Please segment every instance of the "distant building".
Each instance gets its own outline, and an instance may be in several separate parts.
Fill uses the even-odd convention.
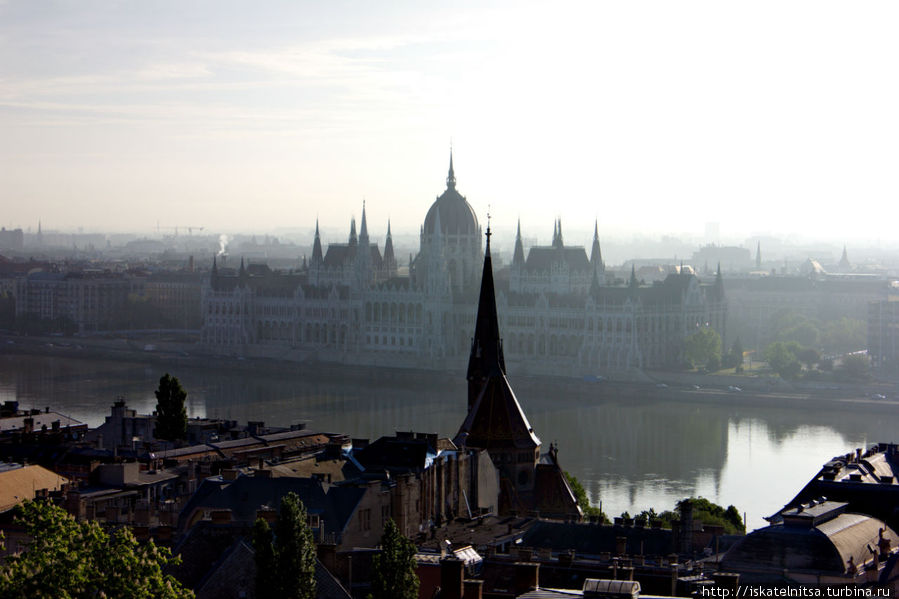
[[[24,241],[24,234],[21,228],[10,230],[8,230],[4,227],[0,229],[0,250],[6,250],[19,251],[23,249]]]
[[[892,296],[888,299],[869,303],[868,308],[867,326],[868,330],[868,355],[874,368],[883,369],[895,373],[899,364],[899,297]]]
[[[111,328],[121,313],[131,291],[131,281],[122,274],[101,272],[80,271],[67,273],[53,272],[35,272],[16,280],[16,317],[54,322],[58,331],[68,326],[78,332],[105,330]]]
[[[347,243],[331,243],[325,251],[317,226],[311,259],[300,273],[280,273],[254,263],[230,270],[215,262],[202,298],[202,344],[210,351],[226,355],[271,356],[295,360],[317,360],[360,365],[452,369],[461,370],[470,345],[481,252],[480,226],[475,212],[458,190],[451,156],[445,191],[432,204],[421,227],[419,253],[411,259],[408,276],[399,276],[389,226],[383,252],[370,241],[365,206],[358,235],[353,219]],[[505,347],[511,373],[571,375],[680,365],[684,338],[701,327],[712,327],[725,337],[726,303],[721,275],[704,285],[692,274],[672,274],[652,286],[641,285],[636,277],[617,287],[604,270],[597,225],[589,258],[584,247],[564,245],[560,220],[555,221],[552,245],[534,247],[525,255],[519,226],[511,267],[497,275],[497,310],[508,336]]]

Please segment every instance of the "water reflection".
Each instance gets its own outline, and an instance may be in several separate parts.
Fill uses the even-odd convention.
[[[832,403],[813,408],[813,402],[761,402],[752,397],[735,395],[713,401],[677,393],[649,398],[598,398],[575,388],[561,390],[524,381],[512,381],[520,401],[543,443],[558,442],[563,466],[580,478],[594,502],[602,500],[605,511],[614,516],[626,510],[633,514],[651,506],[658,510],[671,509],[677,499],[696,494],[724,504],[733,504],[746,511],[751,527],[764,525],[762,518],[784,505],[829,457],[877,440],[895,440],[886,408]],[[234,372],[181,367],[175,373],[188,391],[188,416],[224,417],[240,421],[257,420],[282,425],[308,420],[312,428],[371,438],[401,430],[431,431],[452,437],[464,417],[466,385],[463,377],[407,380],[403,376],[384,381],[346,380],[318,380],[285,374]],[[32,357],[0,356],[0,400],[18,399],[23,407],[50,407],[95,426],[101,423],[115,398],[123,395],[138,412],[151,412],[155,406],[154,390],[164,370],[153,364],[93,361]]]

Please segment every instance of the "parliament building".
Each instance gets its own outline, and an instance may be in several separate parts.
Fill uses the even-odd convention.
[[[239,269],[221,269],[215,262],[202,298],[202,342],[209,352],[225,355],[410,368],[463,370],[470,350],[478,300],[483,233],[475,211],[458,190],[451,156],[445,191],[430,205],[421,228],[419,253],[410,259],[408,275],[399,276],[389,225],[383,249],[370,241],[364,205],[358,233],[353,219],[346,243],[330,243],[324,248],[317,223],[311,259],[297,272],[274,271],[262,264],[241,264]],[[720,270],[713,280],[703,284],[693,273],[674,273],[651,285],[641,284],[632,271],[629,281],[617,284],[606,274],[596,228],[589,257],[584,246],[565,246],[560,219],[556,221],[551,245],[524,250],[519,226],[511,265],[496,278],[496,305],[503,332],[506,367],[512,373],[588,376],[680,365],[685,337],[702,327],[712,327],[725,337],[726,303]]]

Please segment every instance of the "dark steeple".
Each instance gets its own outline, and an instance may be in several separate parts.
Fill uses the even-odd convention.
[[[315,232],[314,239],[314,243],[312,253],[312,264],[321,264],[323,261],[323,255],[319,231],[319,223],[317,218],[316,220]]]
[[[563,240],[561,228],[561,220],[559,217],[554,223],[554,232],[553,236],[552,247],[557,248],[562,248],[564,244],[563,245]]]
[[[366,217],[365,202],[363,199],[363,205],[362,214],[359,237],[359,242],[363,247],[367,247],[369,243],[369,237],[368,235]]]
[[[469,390],[468,397],[469,410],[482,390],[487,379],[493,375],[505,375],[505,367],[502,343],[500,338],[490,248],[491,231],[488,224],[486,235],[487,240],[475,331],[468,365],[467,376]]]
[[[602,260],[600,245],[598,234],[598,221],[595,221],[594,237],[591,252],[590,261],[595,273],[595,272],[604,272],[604,266]]]
[[[388,219],[388,225],[384,249],[383,262],[388,272],[389,277],[395,276],[397,267],[392,240],[390,221]]]
[[[244,259],[242,256],[239,269],[238,276],[240,286],[246,286],[247,281],[248,277],[248,274],[245,267]]]
[[[216,255],[213,258],[213,264],[211,273],[210,284],[213,290],[216,290],[218,287],[218,273]]]
[[[525,260],[521,235],[520,226],[520,218],[518,224],[515,244],[512,264],[515,266],[523,266]]]
[[[356,229],[355,219],[356,218],[352,217],[351,222],[351,228],[348,242],[350,246],[355,246],[358,242],[357,238]]]
[[[757,243],[756,262],[756,268],[760,270],[761,264],[760,243],[760,239]]]
[[[448,189],[455,189],[456,184],[456,180],[454,172],[453,161],[452,149],[451,148],[449,168],[446,182]]]
[[[637,289],[639,284],[638,283],[635,272],[635,266],[636,265],[632,264],[632,269],[629,281],[629,287],[633,290]]]

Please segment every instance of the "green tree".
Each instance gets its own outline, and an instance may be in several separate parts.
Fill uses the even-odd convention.
[[[395,522],[391,519],[386,523],[381,542],[381,551],[373,557],[372,570],[372,589],[370,599],[418,599],[419,580],[416,574],[416,562],[415,558],[416,548],[413,542],[401,534]]]
[[[720,365],[721,345],[721,336],[713,329],[705,327],[698,330],[685,338],[684,343],[684,358],[693,368],[702,365],[709,366],[713,366],[716,360]]]
[[[801,362],[807,365],[807,370],[812,370],[814,366],[821,358],[820,354],[817,350],[808,347],[804,347],[797,353],[797,359]]]
[[[702,497],[692,497],[678,502],[675,507],[679,517],[683,516],[684,509],[688,504],[692,504],[692,516],[694,521],[700,521],[706,524],[723,526],[727,534],[745,533],[745,526],[737,508],[732,505],[726,509]]]
[[[599,507],[591,505],[585,489],[578,479],[566,471],[564,474],[568,483],[571,488],[577,503],[585,517],[598,519],[602,523],[608,523],[609,519],[606,515]]]
[[[182,387],[178,379],[166,373],[159,381],[159,386],[155,393],[157,400],[156,412],[157,418],[155,436],[160,439],[173,441],[186,439],[187,429],[187,415],[185,404],[187,393]]]
[[[867,378],[869,372],[870,364],[867,354],[852,354],[842,358],[842,364],[841,371],[849,378],[858,380]]]
[[[857,351],[866,347],[867,341],[867,329],[865,321],[843,317],[838,320],[827,322],[822,333],[821,345],[826,353],[841,353]]]
[[[277,574],[272,531],[267,521],[259,517],[254,524],[252,541],[255,554],[256,573],[255,586],[257,599],[277,599],[279,591],[277,587]]]
[[[278,518],[275,527],[275,550],[277,572],[282,585],[280,596],[286,599],[314,599],[316,594],[316,585],[314,575],[316,556],[314,543],[305,506],[296,494],[292,492],[282,498]]]
[[[768,363],[768,365],[784,379],[793,379],[797,378],[801,369],[801,365],[796,355],[800,348],[795,342],[791,343],[786,343],[778,341],[771,344],[764,350],[764,358]]]
[[[151,541],[145,544],[139,543],[127,527],[108,535],[96,521],[78,522],[61,508],[50,503],[28,501],[16,508],[16,520],[31,540],[24,551],[0,563],[0,596],[11,599],[52,598],[84,599],[102,597],[109,599],[153,598],[157,599],[185,599],[194,597],[193,592],[185,588],[171,576],[163,574],[163,567],[180,563],[167,548],[158,547]]]
[[[734,368],[736,373],[742,373],[744,369],[743,366],[743,347],[739,338],[737,338],[734,342],[728,354],[728,358],[726,366],[730,368]]]

